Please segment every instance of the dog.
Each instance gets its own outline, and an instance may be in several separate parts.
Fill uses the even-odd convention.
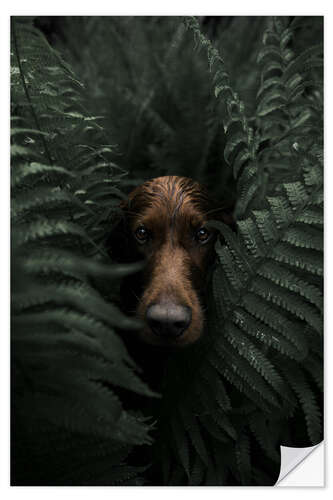
[[[127,238],[119,237],[119,226],[117,237],[114,232],[110,242],[111,248],[111,255],[117,262],[127,262],[145,259],[146,264],[141,276],[130,277],[124,284],[127,305],[126,309],[135,312],[145,325],[138,334],[141,341],[156,346],[183,347],[194,343],[202,336],[205,319],[204,287],[209,266],[214,258],[214,244],[216,240],[216,231],[206,226],[209,219],[218,219],[229,225],[233,224],[232,214],[226,206],[214,202],[205,187],[190,178],[175,176],[165,176],[152,179],[133,190],[121,205],[124,216],[121,234]]]

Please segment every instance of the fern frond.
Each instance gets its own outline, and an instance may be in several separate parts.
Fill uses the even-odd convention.
[[[235,448],[236,448],[235,453],[241,481],[241,485],[247,485],[251,484],[252,479],[251,478],[251,467],[250,446],[250,442],[245,430],[238,439]]]
[[[306,380],[303,373],[299,368],[294,366],[292,369],[293,371],[293,376],[290,380],[290,384],[297,396],[303,409],[304,413],[309,437],[313,445],[320,442],[322,434],[321,413],[316,401],[315,397]]]
[[[236,213],[239,217],[244,214],[256,193],[261,179],[257,164],[256,153],[258,146],[257,139],[249,125],[247,117],[244,110],[244,105],[237,94],[233,89],[230,83],[230,78],[224,60],[208,38],[202,33],[197,19],[193,17],[191,18],[186,18],[184,22],[187,28],[192,30],[195,38],[200,45],[206,49],[210,71],[215,65],[218,68],[214,76],[215,86],[215,96],[220,99],[223,98],[223,102],[225,107],[225,113],[223,117],[225,133],[229,133],[224,155],[229,164],[237,155],[237,163],[234,173],[238,180],[238,191],[240,194],[237,202]],[[253,178],[257,179],[257,183],[253,182]]]
[[[117,186],[124,171],[113,163],[113,148],[109,146],[104,130],[84,108],[83,87],[70,68],[47,42],[43,35],[33,27],[31,18],[12,18],[12,65],[11,96],[14,116],[12,132],[12,257],[14,280],[12,292],[12,337],[13,369],[16,373],[13,387],[14,429],[21,434],[13,452],[18,471],[15,476],[24,484],[36,481],[42,483],[73,484],[93,462],[95,472],[86,473],[87,485],[99,480],[108,484],[141,481],[135,478],[143,469],[125,465],[124,461],[133,447],[151,443],[150,433],[151,427],[143,417],[124,410],[120,389],[147,397],[156,396],[141,379],[138,368],[131,358],[118,332],[118,328],[137,329],[138,323],[121,312],[99,288],[100,276],[108,276],[110,289],[118,289],[117,280],[141,266],[115,266],[104,255],[96,239],[96,233],[103,231],[101,213],[105,214],[104,204],[99,204],[100,188],[99,166],[103,163],[103,178],[108,180],[108,195],[119,198],[123,194]],[[68,437],[62,446],[52,447],[52,459],[39,460],[49,453],[49,442],[62,433]],[[96,454],[89,457],[89,439],[93,441]],[[77,454],[74,443],[80,435],[81,455]],[[70,471],[63,468],[64,458],[71,464]],[[81,460],[85,452],[88,458],[86,464]],[[84,184],[85,176],[90,176],[90,182]],[[108,442],[107,453],[103,445]]]

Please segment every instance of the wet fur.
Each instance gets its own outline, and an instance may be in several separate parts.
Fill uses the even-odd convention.
[[[217,218],[227,223],[232,223],[232,217],[223,204],[214,203],[205,188],[197,182],[189,178],[174,176],[166,176],[153,179],[134,189],[130,194],[127,201],[121,204],[124,214],[122,231],[126,236],[126,241],[122,238],[117,257],[115,234],[111,241],[111,250],[117,261],[131,261],[145,259],[146,265],[141,277],[131,277],[125,284],[125,309],[136,313],[144,322],[148,305],[164,301],[169,301],[192,308],[192,321],[184,334],[175,339],[163,339],[154,335],[147,324],[138,334],[140,339],[146,343],[158,346],[173,346],[180,347],[194,343],[201,337],[205,319],[203,293],[207,271],[214,254],[214,233],[208,242],[203,245],[198,244],[194,237],[195,232],[206,224],[209,219]],[[152,237],[148,244],[142,245],[136,242],[134,235],[136,228],[143,224],[151,233]]]

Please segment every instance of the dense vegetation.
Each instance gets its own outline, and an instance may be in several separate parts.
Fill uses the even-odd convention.
[[[160,484],[191,485],[275,484],[280,469],[280,445],[309,446],[322,440],[322,295],[323,157],[322,18],[316,18],[94,18],[12,18],[11,32],[12,272],[12,480],[13,484],[64,485]],[[122,313],[118,296],[123,277],[140,269],[141,264],[122,265],[112,262],[108,240],[112,228],[120,214],[119,202],[132,187],[145,179],[167,174],[187,175],[207,184],[214,196],[235,203],[236,235],[221,223],[211,221],[220,232],[209,286],[208,323],[204,341],[169,358],[160,392],[156,394],[146,382],[144,369],[133,360],[122,340],[122,332],[141,328],[137,320]]]

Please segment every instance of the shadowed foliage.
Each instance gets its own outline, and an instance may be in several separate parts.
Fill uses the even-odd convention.
[[[309,446],[322,440],[323,218],[323,152],[322,18],[271,17],[247,18],[70,17],[64,18],[11,18],[12,347],[11,351],[12,485],[270,485],[276,483],[280,468],[280,446]],[[188,176],[206,184],[215,198],[235,204],[236,233],[219,221],[210,222],[219,232],[215,261],[209,274],[207,293],[207,326],[203,341],[166,358],[157,391],[124,340],[140,328],[140,322],[121,311],[120,290],[123,279],[143,268],[140,263],[118,265],[110,259],[109,236],[120,215],[120,202],[132,187],[149,178],[172,174]]]

